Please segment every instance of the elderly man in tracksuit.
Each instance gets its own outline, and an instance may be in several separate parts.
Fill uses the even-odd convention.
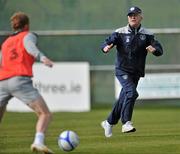
[[[156,56],[159,56],[163,54],[163,50],[162,47],[158,41],[154,39],[154,35],[149,31],[141,26],[142,12],[140,8],[136,7],[131,7],[128,12],[127,17],[128,15],[128,25],[124,27],[118,29],[108,37],[102,45],[101,48],[104,53],[110,52],[110,49],[116,46],[117,52],[116,62],[115,66],[115,70],[116,76],[120,83],[122,87],[119,97],[114,106],[110,114],[106,120],[102,121],[101,125],[105,132],[106,137],[112,137],[112,126],[118,123],[119,119],[121,119],[122,125],[122,132],[125,133],[131,132],[135,132],[137,130],[133,126],[131,121],[134,105],[135,102],[138,96],[138,93],[136,89],[139,81],[140,77],[144,77],[145,64],[147,53],[151,53]]]

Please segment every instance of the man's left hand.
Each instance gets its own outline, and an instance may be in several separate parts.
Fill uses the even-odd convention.
[[[150,46],[146,47],[146,50],[151,53],[155,52],[156,50],[152,45],[148,45]]]

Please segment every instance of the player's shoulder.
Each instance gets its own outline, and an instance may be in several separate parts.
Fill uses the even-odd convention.
[[[28,41],[32,42],[35,42],[36,44],[38,37],[38,35],[36,33],[32,32],[28,32],[25,36],[23,40],[25,41],[23,42],[30,42]]]
[[[124,34],[130,33],[128,29],[128,26],[123,26],[125,27],[121,27],[115,30],[116,33],[126,33]]]
[[[139,31],[141,33],[147,35],[154,35],[154,33],[148,29],[147,28],[141,27]]]
[[[29,31],[29,32],[26,34],[34,37],[38,37],[38,34],[34,32]]]
[[[32,32],[28,32],[25,37],[25,38],[32,39],[37,39],[38,35],[36,33]]]

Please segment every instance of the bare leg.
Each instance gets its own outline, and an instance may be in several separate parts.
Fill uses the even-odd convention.
[[[43,98],[41,97],[38,98],[38,99],[33,102],[29,104],[30,108],[32,108],[34,110],[38,117],[38,120],[36,126],[36,132],[40,132],[45,133],[48,127],[48,125],[52,118],[52,115],[49,110]]]
[[[49,110],[45,102],[42,97],[39,97],[38,99],[28,105],[34,110],[38,117],[38,120],[36,126],[36,132],[33,144],[31,146],[31,150],[34,151],[39,152],[43,152],[45,154],[53,154],[53,151],[46,146],[44,144],[44,135],[48,127],[48,125],[52,118],[52,115]]]

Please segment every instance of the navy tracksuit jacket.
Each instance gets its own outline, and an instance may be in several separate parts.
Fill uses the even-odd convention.
[[[115,104],[112,110],[112,111],[107,119],[110,124],[116,124],[120,118],[123,124],[127,122],[127,121],[131,121],[134,105],[135,101],[138,96],[138,92],[136,90],[140,77],[144,77],[145,69],[145,65],[147,53],[146,47],[150,45],[151,45],[157,50],[152,55],[159,56],[163,54],[163,50],[161,45],[158,41],[154,39],[154,35],[149,31],[141,26],[137,29],[132,28],[128,25],[126,26],[118,29],[108,37],[102,45],[101,48],[103,51],[103,48],[107,45],[113,44],[113,46],[116,46],[117,52],[116,60],[115,65],[115,70],[116,76],[122,86],[122,89],[119,98]]]

